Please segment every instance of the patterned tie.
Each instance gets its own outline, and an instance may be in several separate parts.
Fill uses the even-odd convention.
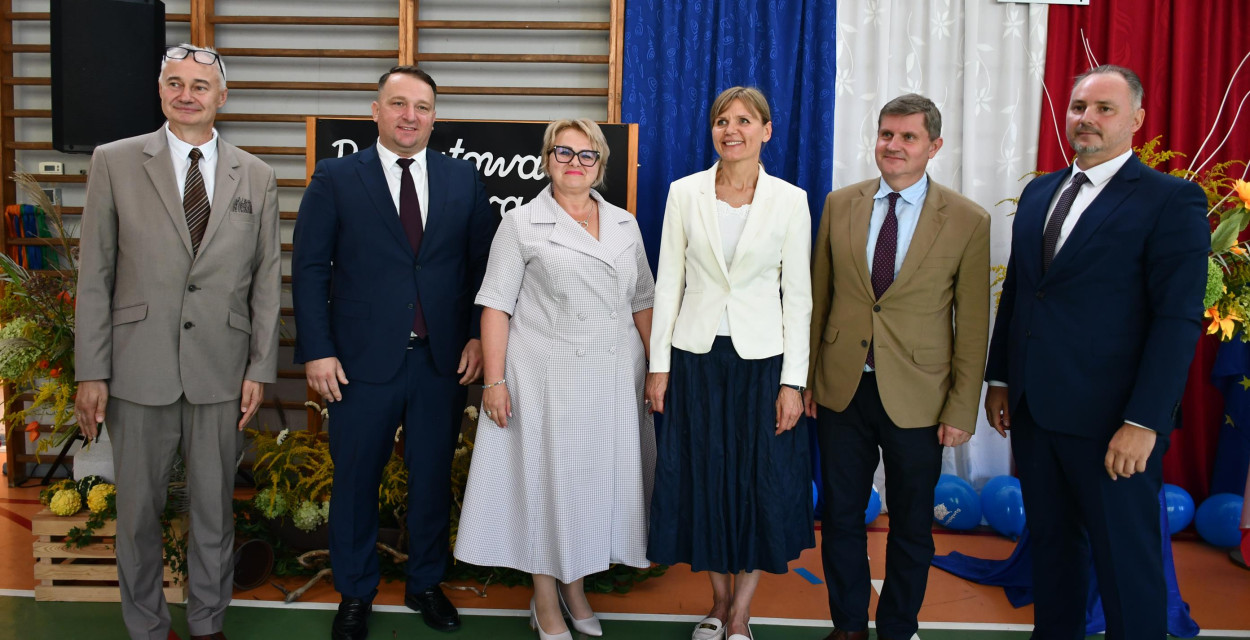
[[[414,255],[419,255],[419,251],[423,237],[423,228],[420,204],[413,176],[409,169],[415,160],[411,158],[400,158],[397,162],[401,169],[401,176],[399,206],[400,221],[412,248]],[[415,313],[412,326],[413,333],[420,337],[426,337],[428,332],[420,300],[418,296],[414,303],[415,307]]]
[[[193,254],[198,254],[205,231],[211,208],[203,178],[198,163],[203,156],[199,148],[193,148],[189,154],[189,165],[187,170],[184,191],[184,211],[192,243]]]
[[[1043,272],[1047,271],[1055,255],[1062,225],[1069,214],[1076,196],[1083,184],[1089,181],[1085,173],[1077,172],[1071,178],[1070,186],[1062,193],[1050,218],[1044,230],[1042,260]]]
[[[871,279],[875,297],[879,299],[892,283],[894,278],[898,238],[898,221],[896,213],[896,205],[901,195],[896,192],[892,192],[887,195],[888,201],[888,209],[877,239],[874,254]],[[866,359],[868,366],[875,369],[874,344],[870,344]]]

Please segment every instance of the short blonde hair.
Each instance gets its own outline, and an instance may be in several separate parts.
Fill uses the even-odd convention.
[[[552,121],[547,127],[543,136],[541,160],[541,170],[550,177],[549,165],[551,161],[550,157],[555,144],[556,137],[565,130],[572,128],[581,131],[590,140],[592,149],[600,153],[599,160],[596,164],[597,176],[592,188],[603,187],[606,176],[606,169],[609,156],[609,150],[606,140],[599,126],[592,120],[587,117],[577,119],[564,119]]]
[[[709,126],[714,129],[716,120],[729,106],[735,100],[740,100],[748,108],[761,118],[763,124],[771,123],[771,114],[767,99],[759,89],[752,87],[735,86],[721,92],[711,105],[709,116]]]

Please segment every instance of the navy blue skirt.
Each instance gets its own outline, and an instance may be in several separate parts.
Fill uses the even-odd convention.
[[[759,570],[775,573],[787,573],[789,562],[814,545],[811,464],[806,421],[801,417],[795,428],[775,436],[776,414],[775,405],[780,386],[781,355],[756,361],[739,358],[729,337],[718,336],[708,354],[696,354],[673,348],[664,426],[657,433],[658,454],[649,528],[648,559],[661,564],[689,563],[694,571],[729,573]]]

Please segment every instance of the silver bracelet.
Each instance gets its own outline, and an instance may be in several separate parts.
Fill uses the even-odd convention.
[[[481,385],[482,390],[489,389],[501,385],[506,384],[506,379],[501,379],[494,383]]]

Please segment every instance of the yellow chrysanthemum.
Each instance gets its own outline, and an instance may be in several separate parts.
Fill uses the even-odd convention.
[[[75,489],[65,489],[55,493],[48,508],[56,515],[61,516],[70,516],[76,514],[81,508],[81,499]]]
[[[1234,182],[1234,189],[1238,197],[1242,200],[1243,204],[1246,208],[1250,209],[1250,183],[1239,179]]]
[[[107,509],[107,497],[116,493],[115,485],[109,484],[101,484],[92,487],[88,494],[87,503],[89,510],[93,513],[98,513]]]

